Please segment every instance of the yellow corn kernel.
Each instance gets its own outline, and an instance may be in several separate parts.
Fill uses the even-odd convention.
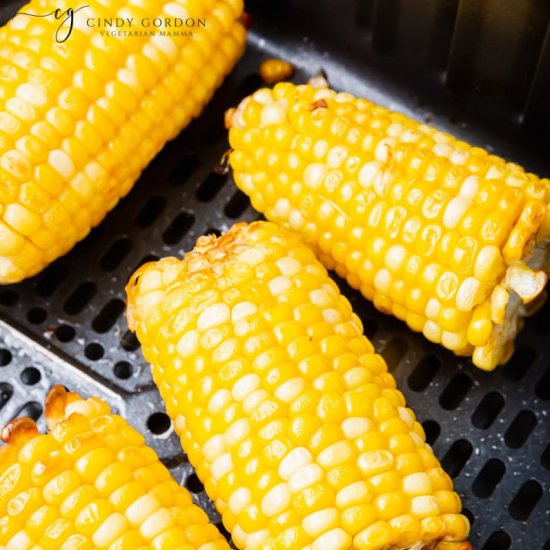
[[[327,268],[332,269],[365,295],[381,311],[406,321],[411,328],[460,355],[471,355],[475,364],[489,371],[504,360],[527,312],[526,308],[511,308],[509,316],[491,324],[473,318],[476,307],[490,302],[493,289],[498,285],[507,286],[512,271],[530,266],[537,275],[517,286],[529,293],[526,302],[541,294],[548,274],[548,262],[543,262],[550,243],[549,209],[550,181],[526,173],[519,167],[418,122],[345,93],[338,94],[329,89],[280,83],[271,90],[263,88],[243,100],[227,119],[232,152],[230,158],[237,186],[251,198],[251,203],[269,219],[301,234]],[[268,163],[263,152],[277,150]]]
[[[261,79],[267,84],[274,84],[290,78],[294,71],[293,66],[287,61],[280,59],[273,58],[264,60],[260,65],[259,72]]]
[[[24,62],[4,71],[12,76],[3,87],[0,113],[0,167],[0,183],[9,179],[9,188],[0,187],[0,283],[15,282],[35,274],[89,233],[130,189],[142,171],[162,147],[198,115],[243,51],[247,33],[240,19],[243,8],[241,1],[225,0],[186,3],[137,1],[130,4],[117,0],[108,6],[114,13],[123,10],[125,17],[140,21],[171,17],[205,19],[209,24],[195,33],[192,40],[156,36],[122,43],[102,36],[98,30],[73,28],[68,43],[52,42],[50,19],[15,17],[0,29],[3,65],[18,55],[27,57]],[[25,11],[45,13],[59,8],[51,1],[32,0]],[[272,67],[268,72],[285,78],[290,74],[282,67]],[[99,16],[106,8],[97,6]],[[21,43],[28,46],[22,52]]]
[[[341,550],[429,544],[447,522],[454,535],[438,534],[458,543],[467,536],[466,523],[451,518],[460,511],[460,501],[437,469],[438,464],[413,413],[407,407],[384,363],[362,333],[361,323],[318,261],[298,237],[267,222],[238,224],[220,237],[202,237],[184,259],[168,258],[139,268],[127,285],[129,326],[136,331],[146,357],[153,363],[153,376],[166,402],[183,445],[238,548]],[[250,360],[218,362],[219,348],[250,349]],[[135,501],[136,514],[150,512],[158,502]],[[201,337],[215,328],[221,336],[215,347]],[[399,251],[391,257],[392,269],[398,269]],[[181,369],[170,350],[186,362]],[[312,323],[317,328],[304,339]]]
[[[128,436],[128,432],[136,432],[122,418],[112,415],[108,406],[97,398],[83,399],[76,394],[67,392],[62,386],[55,386],[47,396],[45,416],[51,433],[39,436],[36,424],[28,418],[15,419],[2,430],[2,438],[9,445],[1,448],[0,457],[0,547],[19,550],[23,548],[62,548],[66,550],[101,548],[135,550],[140,547],[170,549],[175,535],[179,536],[178,545],[187,541],[193,548],[229,549],[228,544],[216,528],[208,523],[206,515],[192,503],[190,495],[173,480],[152,449],[145,446],[144,439]],[[129,458],[137,452],[141,454],[156,479],[163,478],[170,481],[170,505],[164,506],[156,495],[160,486],[149,490],[133,478],[137,471]],[[119,439],[131,441],[117,457],[106,447],[109,428],[117,426]],[[93,440],[93,450],[85,444]]]

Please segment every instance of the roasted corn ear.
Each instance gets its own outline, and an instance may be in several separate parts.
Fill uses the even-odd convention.
[[[472,147],[450,135],[360,98],[328,89],[282,82],[273,89],[262,89],[247,97],[229,116],[231,152],[230,161],[237,186],[250,196],[253,206],[271,220],[301,234],[327,268],[335,270],[383,312],[395,315],[413,329],[460,355],[472,355],[474,364],[487,371],[510,358],[515,336],[522,326],[523,318],[536,304],[526,305],[542,295],[549,271],[550,225],[550,183],[478,147]]]
[[[469,530],[468,520],[460,514],[462,503],[426,441],[424,431],[405,402],[384,362],[362,332],[362,323],[309,247],[303,244],[301,238],[268,222],[239,223],[221,237],[203,236],[183,259],[168,258],[142,266],[128,282],[128,325],[135,330],[184,448],[238,548],[249,550],[350,550],[413,549],[466,550],[472,547],[465,540]]]
[[[72,30],[64,42],[57,43],[55,37],[56,22],[52,16],[76,7],[67,0],[34,0],[23,8],[0,32],[0,283],[15,282],[35,274],[89,233],[131,188],[141,172],[168,140],[173,138],[199,113],[243,51],[246,33],[239,19],[242,12],[242,0],[176,0],[156,2],[150,0],[93,2],[73,13]],[[115,17],[139,21],[165,20],[172,18],[202,20],[205,25],[194,30],[193,36],[161,36],[115,37],[87,25],[87,21]],[[52,17],[33,17],[26,14],[47,15]]]
[[[3,429],[2,438],[8,445],[0,447],[0,547],[7,550],[51,549],[72,550],[105,549],[114,550],[229,550],[229,545],[214,525],[209,524],[207,514],[193,503],[190,494],[176,482],[151,448],[147,447],[142,436],[117,415],[111,414],[109,407],[98,398],[83,399],[75,393],[68,392],[61,386],[55,386],[49,394],[46,403],[46,417],[49,428],[48,435],[40,435],[34,421],[28,418],[15,419]]]

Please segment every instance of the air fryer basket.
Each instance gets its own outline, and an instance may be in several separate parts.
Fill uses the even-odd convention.
[[[131,273],[143,262],[169,255],[181,256],[201,234],[224,231],[237,220],[251,221],[260,218],[230,178],[215,170],[228,147],[222,113],[260,85],[257,66],[265,57],[278,56],[291,60],[298,68],[293,80],[300,83],[323,67],[334,87],[359,94],[430,123],[517,162],[542,175],[550,175],[550,159],[543,154],[550,141],[550,3],[540,0],[338,0],[281,0],[272,3],[250,0],[246,6],[253,19],[247,52],[201,117],[158,154],[131,192],[86,239],[36,277],[20,284],[0,287],[0,425],[19,415],[31,416],[42,423],[43,398],[53,383],[61,383],[86,395],[100,395],[142,432],[181,484],[186,485],[212,518],[219,519],[180,447],[134,336],[128,331],[124,314],[124,287]],[[550,550],[550,442],[548,422],[550,391],[550,302],[526,322],[509,363],[488,374],[407,329],[404,324],[379,312],[343,282],[337,281],[364,323],[365,331],[382,355],[423,425],[429,441],[454,481],[472,525],[471,540],[475,548],[490,550]],[[22,2],[13,0],[0,9],[0,23],[12,15]]]

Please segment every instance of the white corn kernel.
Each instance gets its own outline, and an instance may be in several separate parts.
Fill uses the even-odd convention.
[[[393,272],[397,272],[402,266],[407,256],[407,252],[404,246],[398,244],[394,244],[388,248],[385,257],[385,265],[389,270]]]
[[[248,397],[243,401],[242,406],[243,410],[246,414],[250,414],[264,401],[269,397],[269,395],[266,390],[260,389],[248,395]]]
[[[459,195],[465,199],[472,201],[476,196],[478,192],[479,186],[479,180],[478,176],[468,176],[464,181],[459,191]]]
[[[483,282],[491,282],[500,276],[500,270],[503,265],[503,261],[500,249],[494,245],[487,245],[482,247],[477,256],[474,265],[474,276],[479,280]]]
[[[441,143],[436,143],[432,149],[433,152],[436,156],[441,157],[450,157],[453,151],[453,148],[447,143],[439,142]]]
[[[352,537],[346,531],[341,528],[336,528],[327,532],[313,542],[312,546],[312,550],[349,550],[352,546]]]
[[[425,517],[437,515],[440,513],[438,504],[437,500],[434,496],[430,495],[424,496],[418,496],[411,499],[411,512],[416,515],[421,517]]]
[[[428,475],[424,472],[418,472],[407,475],[403,479],[403,491],[409,495],[429,495],[432,491],[432,484],[430,479]]]
[[[430,298],[426,304],[424,313],[427,318],[433,320],[437,319],[441,309],[441,303],[435,298]]]
[[[202,451],[206,459],[211,463],[224,453],[226,449],[225,441],[223,435],[217,434],[208,439],[202,447]]]
[[[200,335],[197,330],[194,329],[183,334],[183,335],[178,342],[176,349],[177,353],[180,358],[186,358],[191,356],[195,354],[198,346]]]
[[[351,444],[347,441],[339,441],[329,446],[320,453],[317,458],[317,462],[326,469],[328,469],[350,461],[354,454]]]
[[[68,179],[72,176],[75,170],[74,162],[69,155],[59,148],[54,150],[50,151],[48,158],[48,162],[63,178]]]
[[[376,273],[374,280],[374,285],[377,290],[386,295],[389,291],[391,286],[392,278],[391,274],[389,270],[385,268],[380,268]]]
[[[283,293],[288,290],[293,286],[290,278],[285,276],[279,276],[274,278],[269,281],[268,286],[270,291],[273,296],[277,296]]]
[[[230,511],[234,516],[238,516],[243,509],[251,502],[252,498],[250,489],[244,487],[240,487],[233,492],[230,497],[228,501],[228,506]]]
[[[333,300],[329,293],[326,289],[321,288],[310,291],[309,296],[311,303],[319,307],[327,307],[333,304]]]
[[[284,109],[279,105],[275,103],[266,106],[262,109],[261,118],[261,124],[264,126],[276,125],[280,124],[284,122],[286,118],[286,114]]]
[[[352,440],[372,430],[373,425],[372,421],[366,418],[362,417],[351,417],[344,420],[341,425],[343,431],[346,438]]]
[[[291,209],[291,205],[288,199],[281,198],[276,201],[274,208],[274,213],[277,217],[284,218],[288,217]]]
[[[351,506],[363,504],[369,501],[371,494],[371,490],[366,482],[361,480],[350,484],[339,491],[336,496],[336,505],[341,509],[345,509]]]
[[[385,138],[380,141],[376,147],[375,151],[375,155],[376,160],[385,163],[390,159],[392,154],[392,150],[395,146],[397,142],[394,138]]]
[[[467,277],[461,284],[456,295],[456,305],[458,310],[466,312],[470,311],[483,300],[483,295],[480,281],[474,277]]]
[[[275,264],[284,276],[291,277],[295,275],[302,270],[302,265],[299,261],[294,258],[286,256],[276,261]]]
[[[140,526],[139,531],[142,537],[150,540],[174,525],[174,518],[168,509],[162,508],[146,519],[144,523]]]
[[[241,302],[233,306],[231,313],[231,320],[233,324],[234,324],[240,320],[256,313],[257,311],[257,306],[251,302]]]
[[[365,164],[361,169],[358,176],[359,182],[363,187],[368,188],[372,187],[381,174],[381,164],[376,161],[372,161]]]
[[[247,535],[246,538],[246,544],[245,548],[248,550],[255,550],[260,548],[262,544],[270,535],[269,529],[262,529],[264,530],[259,530]],[[211,550],[216,550],[219,548],[217,545],[216,549]]]
[[[230,309],[225,303],[218,303],[208,307],[199,314],[197,321],[197,327],[199,331],[205,331],[210,328],[215,327],[228,322],[230,318]]]
[[[444,212],[442,220],[444,226],[448,229],[453,229],[457,227],[468,208],[471,206],[471,202],[460,195],[450,200]]]
[[[313,190],[319,189],[322,185],[325,178],[327,172],[327,168],[324,164],[318,163],[309,164],[304,170],[303,180],[307,187]]]
[[[110,545],[130,527],[126,518],[122,513],[114,512],[97,528],[92,537],[92,543],[99,548],[104,548]]]
[[[219,481],[223,476],[229,472],[234,468],[230,452],[226,452],[214,461],[211,466],[211,473],[215,480]]]
[[[433,321],[427,320],[424,325],[423,332],[424,336],[429,340],[435,343],[439,343],[441,340],[442,329],[441,329],[440,325]]]
[[[291,500],[291,496],[288,485],[285,481],[284,483],[280,483],[269,490],[264,496],[261,503],[261,510],[267,517],[271,517],[284,511],[290,507]]]
[[[327,158],[327,164],[332,167],[337,168],[341,166],[346,159],[348,155],[348,151],[344,146],[337,145],[331,149],[328,153]]]
[[[409,408],[405,407],[399,407],[397,408],[399,416],[407,425],[411,429],[414,424],[415,420],[415,416],[413,412]]]
[[[246,418],[242,418],[237,421],[232,423],[227,429],[223,437],[226,444],[229,449],[237,445],[247,437],[250,433],[250,421]]]
[[[302,527],[307,535],[312,538],[317,537],[328,530],[337,527],[339,518],[338,510],[335,508],[326,508],[307,515],[302,519]]]
[[[236,401],[241,402],[249,395],[259,388],[261,381],[259,376],[254,373],[250,373],[240,378],[234,385],[232,389],[232,393],[233,397]]]
[[[394,460],[393,456],[388,450],[378,450],[374,451],[370,451],[362,453],[357,460],[357,465],[366,476],[371,476],[388,470],[393,466]]]
[[[277,387],[273,395],[278,399],[286,403],[290,403],[299,396],[304,389],[305,385],[304,379],[299,377],[295,377],[288,380],[283,383]]]
[[[71,414],[75,413],[79,413],[88,418],[92,418],[95,414],[95,407],[90,403],[85,400],[80,400],[68,404],[65,408],[65,416],[68,418]]]
[[[219,413],[226,408],[228,404],[232,402],[232,396],[230,391],[226,389],[219,389],[212,395],[209,401],[208,405],[208,409],[209,413],[215,415]]]
[[[134,527],[138,527],[141,524],[161,507],[159,500],[153,495],[149,494],[145,494],[137,499],[126,509],[125,514],[129,521]]]
[[[455,165],[464,165],[467,161],[469,157],[470,156],[468,151],[463,149],[455,149],[451,154],[449,158],[451,162]]]
[[[287,482],[293,474],[297,471],[311,462],[313,457],[308,449],[304,447],[296,447],[289,452],[281,461],[278,468],[279,475]]]
[[[293,473],[288,482],[288,485],[291,493],[296,493],[309,486],[319,481],[324,475],[323,469],[317,463],[309,463]]]

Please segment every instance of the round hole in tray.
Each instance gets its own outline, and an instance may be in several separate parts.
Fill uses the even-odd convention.
[[[481,550],[509,550],[511,543],[511,538],[506,532],[502,531],[493,532]]]
[[[0,367],[4,367],[10,363],[12,359],[12,355],[10,351],[6,349],[0,349]]]
[[[27,385],[35,385],[40,381],[41,377],[41,373],[37,368],[33,367],[27,367],[22,371],[20,376],[23,383]]]
[[[170,427],[171,423],[169,417],[165,413],[161,412],[156,412],[149,417],[147,421],[147,427],[152,433],[156,435],[160,435],[168,431]]]
[[[34,324],[38,324],[42,323],[46,320],[47,316],[47,312],[42,308],[38,307],[34,307],[29,310],[27,314],[27,318],[30,323]]]
[[[0,292],[0,304],[7,306],[11,306],[15,305],[18,300],[19,297],[16,291],[9,289],[3,290],[5,291]]]
[[[426,440],[429,445],[432,445],[436,441],[440,434],[441,430],[439,423],[433,420],[427,420],[422,423],[426,436]]]
[[[74,338],[76,333],[74,328],[72,326],[63,324],[58,327],[55,331],[55,334],[58,340],[62,342],[69,342]]]
[[[122,348],[127,351],[134,351],[139,348],[140,344],[135,334],[127,330],[120,339],[120,343]]]
[[[115,364],[113,369],[115,376],[120,379],[127,379],[131,377],[134,371],[133,365],[126,361],[120,361]]]
[[[461,513],[469,519],[470,525],[473,525],[475,521],[475,518],[473,514],[469,509],[465,508],[463,508]]]
[[[96,343],[91,343],[86,346],[85,351],[85,355],[88,359],[93,360],[98,360],[102,358],[104,354],[104,348],[100,344]]]
[[[185,484],[188,490],[193,493],[197,494],[202,492],[204,491],[204,487],[202,483],[200,481],[195,473],[192,473],[187,479]]]

